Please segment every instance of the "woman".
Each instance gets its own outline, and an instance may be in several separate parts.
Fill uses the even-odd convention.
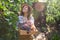
[[[19,23],[18,27],[23,30],[27,30],[28,32],[32,31],[36,31],[36,28],[34,24],[34,19],[32,15],[32,8],[27,4],[23,4],[22,7],[21,13],[18,17],[19,19]]]

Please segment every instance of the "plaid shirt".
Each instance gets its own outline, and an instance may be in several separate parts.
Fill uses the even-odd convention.
[[[19,20],[19,23],[23,23],[27,22],[27,18],[22,16],[18,16]],[[34,19],[32,15],[30,18],[30,22],[34,24]]]
[[[28,22],[27,24],[27,21],[28,21],[26,17],[22,16],[18,16],[19,20],[18,22],[20,26],[21,27],[26,26],[30,26],[28,24],[32,23],[30,24],[34,24],[34,19],[32,15],[29,20],[30,20],[30,23]],[[26,24],[28,25],[25,25]]]

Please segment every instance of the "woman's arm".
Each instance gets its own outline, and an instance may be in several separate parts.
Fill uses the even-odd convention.
[[[22,23],[23,25],[23,16],[18,16],[18,29],[20,29],[21,25]]]
[[[34,24],[34,17],[31,17],[30,21],[31,23],[31,29],[34,31],[38,31]]]

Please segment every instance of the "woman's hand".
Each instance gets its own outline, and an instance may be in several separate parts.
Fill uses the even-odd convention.
[[[28,20],[27,23],[30,27],[32,24],[30,20]]]
[[[38,31],[33,23],[29,20],[28,19],[27,24],[30,25],[32,31],[37,32]]]
[[[27,24],[22,25],[28,27],[28,24]]]

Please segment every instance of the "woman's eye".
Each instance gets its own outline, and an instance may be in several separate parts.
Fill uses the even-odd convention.
[[[27,9],[29,8],[24,8]]]

